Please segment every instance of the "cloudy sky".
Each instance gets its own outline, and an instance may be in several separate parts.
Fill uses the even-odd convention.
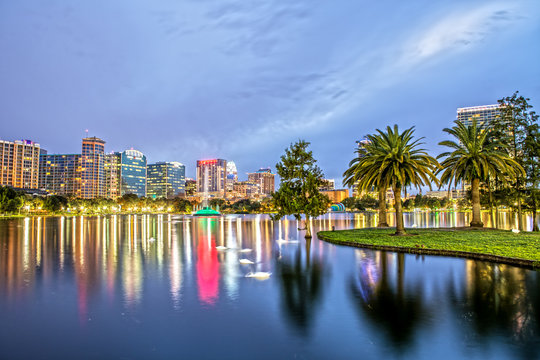
[[[285,147],[300,138],[308,141],[326,176],[338,180],[353,156],[355,141],[379,128],[397,123],[402,128],[416,126],[416,135],[426,137],[426,147],[435,155],[442,151],[436,144],[444,138],[442,128],[451,126],[457,107],[491,104],[519,89],[540,112],[540,0],[481,1],[477,0],[422,1],[300,0],[100,0],[84,1],[62,0],[0,0],[0,139],[32,139],[52,153],[78,153],[84,132],[105,139],[107,152],[135,148],[145,153],[149,161],[179,161],[187,165],[187,176],[194,176],[196,159],[218,157],[236,161],[240,175],[264,166],[274,167]]]

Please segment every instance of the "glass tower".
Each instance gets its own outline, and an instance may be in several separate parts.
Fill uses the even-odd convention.
[[[154,164],[149,164],[147,168],[147,191],[148,197],[157,198],[172,198],[181,195],[185,193],[185,166],[178,162],[159,162]]]
[[[146,177],[147,164],[146,157],[142,152],[131,149],[120,153],[120,196],[127,194],[135,194],[140,197],[146,197]]]

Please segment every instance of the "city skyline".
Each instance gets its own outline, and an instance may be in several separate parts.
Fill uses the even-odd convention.
[[[437,143],[445,138],[442,128],[452,126],[457,108],[491,104],[517,90],[538,110],[540,68],[535,63],[540,53],[540,3],[533,1],[429,1],[372,3],[369,7],[353,2],[314,3],[309,1],[249,3],[239,1],[162,3],[131,2],[76,4],[61,0],[46,4],[35,2],[3,2],[0,7],[0,50],[5,55],[0,59],[2,139],[6,140],[31,139],[52,153],[78,153],[82,137],[95,136],[106,140],[108,149],[141,149],[150,159],[188,163],[186,177],[195,177],[195,160],[216,158],[235,159],[241,175],[267,165],[273,168],[286,147],[300,138],[308,141],[326,177],[339,181],[353,155],[356,141],[377,129],[396,123],[403,129],[416,125],[416,136],[424,136],[429,152],[440,153]]]

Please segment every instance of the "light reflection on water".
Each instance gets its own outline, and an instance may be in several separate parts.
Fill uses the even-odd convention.
[[[339,247],[316,240],[305,241],[295,221],[288,218],[275,223],[263,215],[196,218],[171,215],[115,215],[90,217],[39,217],[0,221],[0,316],[4,324],[0,334],[0,358],[27,358],[42,354],[41,350],[23,346],[21,342],[30,333],[51,357],[119,357],[142,358],[178,355],[189,357],[262,357],[305,358],[392,357],[426,358],[435,351],[445,357],[511,358],[517,356],[532,358],[540,356],[540,277],[538,272],[498,264],[440,257],[426,257]],[[315,230],[377,226],[376,214],[330,214],[312,222]],[[468,220],[467,213],[406,213],[406,226],[463,226]],[[244,278],[248,272],[272,272],[270,279],[265,281]],[[249,259],[254,264],[240,264],[239,259]],[[216,346],[206,346],[206,338],[211,338]],[[176,341],[166,340],[174,332]],[[500,220],[509,228],[511,222]]]

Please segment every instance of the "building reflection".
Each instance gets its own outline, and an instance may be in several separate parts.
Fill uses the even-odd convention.
[[[300,334],[309,335],[330,297],[325,295],[328,277],[340,278],[349,274],[331,274],[329,258],[335,254],[338,248],[316,240],[306,242],[295,221],[290,219],[273,222],[266,216],[227,216],[215,218],[197,218],[169,215],[114,215],[89,217],[35,217],[0,221],[0,305],[16,304],[26,299],[38,298],[40,291],[62,285],[82,324],[87,323],[95,306],[121,306],[123,311],[138,311],[157,298],[153,291],[163,285],[170,308],[181,313],[189,300],[209,308],[216,308],[222,299],[237,301],[241,295],[252,296],[262,288],[266,291],[276,285],[282,313],[288,324]],[[431,320],[438,311],[450,311],[463,329],[464,339],[491,339],[501,334],[517,345],[523,358],[537,358],[540,329],[540,273],[503,265],[463,260],[457,278],[438,273],[441,292],[428,287],[422,274],[406,274],[412,267],[405,267],[415,258],[408,255],[350,249],[350,254],[355,254],[353,275],[346,289],[360,318],[381,334],[392,349],[402,351],[415,344],[421,329],[436,326]],[[377,225],[376,214],[330,214],[311,221],[314,229],[326,230]],[[420,227],[437,220],[440,227],[465,221],[464,214],[449,213],[421,213],[409,215]],[[272,271],[270,280],[263,282],[244,278],[247,272]],[[251,260],[253,264],[241,265],[240,259]],[[216,246],[223,246],[227,250],[217,250]]]

